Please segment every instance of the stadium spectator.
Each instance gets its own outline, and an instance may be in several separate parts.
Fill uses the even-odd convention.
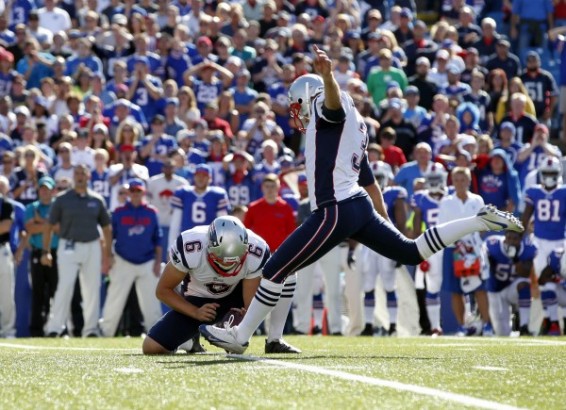
[[[126,184],[128,180],[135,178],[141,179],[145,181],[149,178],[148,168],[143,165],[136,163],[137,153],[134,146],[125,144],[120,146],[120,161],[117,163],[110,166],[109,171],[109,177],[111,193],[110,208],[111,211],[117,207],[117,191],[119,186]]]
[[[407,77],[401,69],[396,68],[391,65],[392,59],[392,54],[390,50],[386,49],[382,49],[379,53],[379,68],[374,69],[368,74],[367,81],[368,90],[372,97],[376,105],[378,105],[384,97],[385,99],[387,87],[391,81],[395,81],[398,83],[402,90],[404,90],[408,84]]]
[[[521,65],[518,57],[509,51],[511,45],[509,41],[502,38],[497,41],[495,54],[491,56],[485,64],[487,69],[491,71],[498,68],[503,70],[508,78],[512,78],[520,74]]]
[[[516,47],[517,53],[524,57],[525,51],[530,48],[543,48],[546,36],[546,32],[554,27],[553,16],[554,7],[552,0],[513,0],[512,5],[512,10],[510,36],[516,43]]]
[[[557,102],[558,92],[556,82],[551,74],[547,71],[541,68],[541,60],[539,54],[535,51],[528,51],[526,59],[526,68],[524,72],[520,77],[534,105],[538,121],[542,122],[548,125],[553,113]]]
[[[49,223],[43,233],[43,242],[41,263],[49,267],[54,263],[51,254],[51,244],[55,225],[59,225],[59,242],[57,254],[57,262],[59,278],[46,330],[48,336],[57,337],[63,330],[68,314],[76,278],[79,273],[85,325],[82,331],[83,336],[97,337],[100,301],[101,272],[108,272],[112,253],[112,238],[110,220],[104,199],[87,188],[91,173],[86,165],[77,165],[74,171],[74,188],[57,197],[53,203],[49,216]],[[101,227],[104,237],[103,248],[100,241],[99,226]]]

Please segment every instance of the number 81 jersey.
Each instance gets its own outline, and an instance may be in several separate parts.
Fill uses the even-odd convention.
[[[545,190],[541,185],[537,185],[526,190],[525,202],[533,206],[534,226],[534,236],[541,239],[550,240],[561,240],[565,238],[566,220],[566,185],[560,185],[553,190],[549,191]]]
[[[214,269],[209,264],[207,251],[208,243],[208,226],[198,226],[190,230],[184,231],[170,247],[170,260],[174,267],[191,276],[184,295],[218,299],[229,295],[240,281],[244,279],[253,279],[261,276],[263,268],[270,256],[269,246],[260,236],[247,229],[249,246],[247,255],[243,265],[237,275],[226,277],[218,275]]]

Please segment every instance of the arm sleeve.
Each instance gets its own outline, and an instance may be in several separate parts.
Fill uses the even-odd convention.
[[[5,201],[4,200],[3,204],[1,220],[14,220],[14,207],[9,202]]]
[[[25,222],[27,222],[33,218],[34,217],[35,207],[34,208],[33,204],[29,204],[26,208],[24,218]]]
[[[341,123],[345,121],[347,111],[349,108],[349,103],[347,95],[342,92],[340,94],[341,108],[335,110],[331,110],[327,108],[324,104],[324,100],[322,96],[317,97],[313,103],[316,113],[315,118],[319,118],[327,122],[332,123]]]
[[[61,216],[62,212],[61,203],[60,197],[54,201],[51,207],[49,215],[49,221],[51,225],[55,225],[61,221]]]
[[[111,223],[110,217],[108,211],[104,202],[104,200],[100,200],[100,210],[98,218],[98,222],[101,227],[105,227]]]
[[[171,219],[169,232],[168,237],[168,243],[172,245],[180,234],[180,228],[182,220],[182,210],[179,208],[174,208]]]
[[[375,182],[375,178],[371,170],[367,156],[365,153],[360,164],[360,171],[358,179],[358,184],[363,187],[371,185]]]

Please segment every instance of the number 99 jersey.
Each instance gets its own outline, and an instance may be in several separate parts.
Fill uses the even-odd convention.
[[[261,276],[263,268],[270,256],[270,251],[266,242],[260,236],[247,229],[249,247],[243,266],[235,276],[219,276],[210,265],[208,259],[208,226],[198,226],[192,229],[183,232],[178,237],[176,241],[170,248],[170,261],[176,269],[189,275],[190,279],[186,289],[185,296],[193,296],[218,299],[229,295],[240,281],[244,279],[253,279]]]
[[[560,185],[556,188],[550,191],[546,191],[541,185],[537,185],[526,190],[525,202],[533,206],[534,226],[534,237],[547,240],[563,240],[565,236],[566,220],[566,185]]]

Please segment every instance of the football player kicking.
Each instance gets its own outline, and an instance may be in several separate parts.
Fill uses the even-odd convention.
[[[257,290],[261,275],[261,271],[270,255],[269,248],[263,239],[246,228],[236,217],[224,216],[215,219],[210,226],[198,226],[182,233],[170,247],[170,259],[157,285],[156,294],[159,299],[173,309],[164,315],[150,330],[143,343],[143,354],[162,354],[175,353],[177,349],[193,351],[199,325],[203,323],[213,323],[219,321],[234,307],[243,315]],[[272,315],[268,337],[265,348],[265,353],[300,353],[300,351],[282,340],[282,334],[287,314]],[[295,286],[294,276],[290,276],[283,288],[281,298],[276,309],[282,309],[288,313]],[[181,281],[187,287],[183,297],[176,289]]]
[[[518,308],[520,323],[520,336],[530,336],[528,326],[530,317],[531,301],[531,290],[529,278],[537,248],[526,235],[522,241],[520,233],[508,231],[504,236],[489,236],[484,243],[488,257],[490,271],[487,285],[491,320],[498,336],[509,336],[511,332],[510,323],[510,313],[511,307]]]
[[[332,62],[325,52],[313,46],[315,70],[321,75],[304,75],[295,80],[289,90],[291,115],[302,125],[307,121],[306,130],[303,125],[300,130],[306,131],[305,159],[312,213],[299,228],[295,230],[275,252],[264,267],[260,285],[242,322],[237,326],[200,325],[202,335],[211,343],[233,353],[243,353],[248,346],[249,339],[285,291],[285,278],[302,267],[311,264],[347,238],[353,239],[388,258],[407,265],[416,265],[465,235],[477,231],[500,230],[523,230],[521,223],[510,214],[499,211],[493,206],[483,207],[476,216],[460,219],[430,228],[415,240],[410,240],[400,233],[389,221],[382,194],[369,165],[366,154],[368,141],[367,128],[352,99],[346,92],[341,91],[333,75]]]

